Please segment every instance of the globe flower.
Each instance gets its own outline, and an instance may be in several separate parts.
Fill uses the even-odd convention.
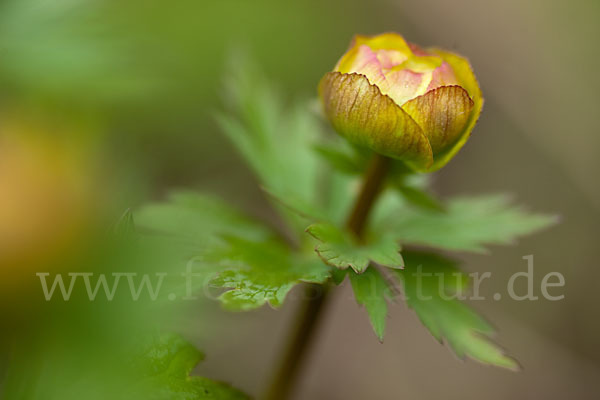
[[[386,33],[374,37],[356,36],[349,49],[338,62],[334,70],[323,77],[319,86],[319,92],[325,113],[336,131],[353,143],[367,147],[380,154],[403,161],[415,171],[434,171],[445,165],[466,142],[481,112],[483,100],[479,86],[467,60],[453,53],[433,48],[425,50],[404,40],[402,36],[394,33]]]

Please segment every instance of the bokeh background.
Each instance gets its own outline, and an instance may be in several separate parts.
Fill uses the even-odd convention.
[[[314,0],[292,1],[262,0],[93,1],[89,0],[4,0],[0,2],[0,262],[4,293],[19,287],[20,275],[10,269],[33,270],[40,259],[50,259],[71,250],[89,226],[117,220],[123,211],[162,197],[172,188],[183,187],[217,192],[256,215],[268,215],[267,203],[250,172],[220,132],[213,115],[221,106],[225,65],[232,48],[248,51],[287,98],[312,98],[318,81],[343,53],[353,35],[395,31],[424,46],[437,45],[469,57],[486,97],[484,112],[471,140],[454,160],[434,178],[434,188],[441,195],[505,192],[536,210],[561,215],[561,225],[507,247],[495,247],[489,256],[463,256],[465,270],[494,272],[484,291],[490,299],[473,305],[499,328],[498,341],[519,359],[525,370],[514,373],[456,360],[448,349],[437,344],[403,304],[394,304],[384,344],[379,343],[347,286],[338,291],[330,305],[301,380],[296,399],[510,399],[600,398],[600,313],[597,287],[600,277],[597,265],[600,210],[598,110],[600,106],[599,50],[600,4],[596,1],[513,0],[497,1],[455,0]],[[164,322],[206,351],[207,359],[196,371],[206,376],[227,381],[256,396],[264,389],[283,343],[298,297],[295,293],[281,311],[267,309],[245,314],[226,314],[216,303],[188,304]],[[494,301],[489,294],[502,291],[511,274],[526,269],[525,255],[534,254],[537,285],[547,272],[559,271],[566,277],[565,300],[528,302]],[[5,296],[2,309],[16,308]]]

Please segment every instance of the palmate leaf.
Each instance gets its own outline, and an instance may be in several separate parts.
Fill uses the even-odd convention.
[[[313,145],[314,151],[333,168],[344,174],[351,175],[362,175],[366,169],[370,158],[373,154],[368,150],[359,148],[340,138],[336,138],[336,140],[331,140]]]
[[[349,233],[341,229],[330,223],[323,222],[310,225],[306,231],[320,242],[316,247],[316,251],[323,260],[326,263],[337,268],[344,269],[350,267],[357,273],[361,273],[365,271],[371,261],[383,266],[394,268],[403,268],[404,264],[400,252],[400,246],[394,238],[386,235],[377,236],[371,241],[365,244],[357,242]]]
[[[250,397],[224,383],[197,376],[190,376],[190,372],[204,357],[201,352],[178,336],[168,334],[155,339],[135,361],[136,366],[142,374],[142,382],[132,393],[130,398],[137,398],[151,400],[238,400],[249,399]]]
[[[276,190],[264,187],[263,190],[269,197],[282,206],[300,217],[310,221],[325,221],[329,220],[330,216],[325,209],[323,209],[316,204],[293,194],[277,192]]]
[[[227,289],[219,298],[225,307],[231,310],[247,310],[257,308],[268,302],[273,307],[281,306],[287,294],[293,286],[301,282],[318,283],[324,283],[330,276],[330,268],[313,256],[291,251],[287,244],[274,240],[257,242],[231,237],[226,239],[230,246],[212,251],[206,258],[206,261],[218,264],[222,270],[216,278],[211,281],[212,286]]]
[[[406,270],[396,271],[402,284],[407,305],[415,311],[421,321],[439,342],[446,342],[459,358],[469,357],[483,363],[511,369],[518,369],[519,365],[515,360],[505,355],[502,349],[489,339],[494,332],[493,328],[472,310],[453,296],[464,291],[467,285],[467,277],[456,269],[455,263],[436,255],[425,253],[405,252]]]
[[[322,283],[330,277],[330,268],[313,255],[297,251],[285,242],[271,229],[249,218],[223,201],[214,197],[190,192],[171,194],[169,202],[147,205],[136,214],[136,221],[141,230],[151,231],[155,238],[159,235],[169,242],[184,243],[184,252],[181,256],[183,263],[193,261],[194,272],[215,288],[226,289],[219,299],[226,308],[234,310],[247,310],[256,308],[268,303],[274,307],[280,306],[291,288],[302,282]]]
[[[280,96],[267,82],[249,59],[238,54],[238,57],[232,60],[224,91],[224,101],[229,106],[226,113],[221,113],[217,117],[221,129],[249,165],[263,186],[274,192],[293,196],[306,203],[319,204],[318,184],[323,174],[319,157],[313,152],[312,145],[321,134],[320,124],[309,108],[307,102],[299,102],[286,108]],[[294,214],[280,209],[281,214],[291,227],[300,233],[304,227]]]
[[[161,233],[187,242],[198,248],[204,248],[220,241],[220,235],[232,235],[255,240],[267,238],[274,234],[271,230],[259,222],[248,217],[238,210],[230,206],[223,200],[215,196],[187,191],[172,192],[166,202],[147,204],[135,213],[135,222],[137,226],[147,231]]]
[[[307,223],[322,222],[329,222],[338,224],[342,224],[345,219],[349,211],[355,195],[351,189],[351,179],[341,174],[332,174],[328,183],[323,189],[323,192],[328,191],[328,201],[323,204],[313,202],[309,202],[293,194],[278,192],[269,188],[263,188],[266,194],[283,207],[299,217],[304,224],[303,231]],[[302,232],[301,238],[307,236]]]
[[[351,283],[356,300],[359,304],[364,306],[368,314],[374,331],[380,341],[383,341],[384,334],[388,309],[386,298],[391,297],[391,291],[386,280],[376,268],[370,267],[360,275],[353,272],[349,274]]]
[[[425,190],[409,185],[404,182],[397,182],[396,188],[407,202],[410,204],[426,210],[440,212],[444,212],[445,208],[441,201],[440,201]]]
[[[444,213],[419,209],[398,206],[389,208],[380,215],[376,224],[376,230],[390,232],[404,244],[411,244],[422,245],[449,250],[480,252],[485,252],[485,246],[493,244],[508,244],[514,242],[518,237],[529,234],[545,228],[557,222],[557,218],[553,216],[527,212],[523,208],[512,205],[508,198],[504,196],[490,196],[455,198],[449,202]]]
[[[323,282],[329,278],[331,269],[312,253],[293,249],[272,230],[247,218],[241,213],[218,200],[203,195],[186,193],[173,195],[167,203],[148,205],[136,213],[136,221],[145,231],[160,232],[173,239],[189,243],[190,250],[185,255],[189,261],[194,256],[194,265],[201,265],[205,281],[212,276],[211,285],[226,290],[219,298],[227,308],[239,310],[253,309],[267,303],[275,307],[280,305],[291,288],[300,282]],[[300,102],[287,106],[246,57],[233,59],[222,94],[228,110],[216,116],[223,131],[250,167],[270,197],[286,199],[296,208],[307,209],[323,218],[339,221],[352,197],[348,193],[348,177],[329,171],[312,147],[321,133],[321,125],[306,102]],[[304,218],[277,201],[277,209],[285,222],[297,236],[292,238],[299,248],[306,250],[305,242],[312,240],[304,232],[307,224]]]

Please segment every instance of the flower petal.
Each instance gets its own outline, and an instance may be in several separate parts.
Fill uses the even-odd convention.
[[[447,62],[443,62],[440,66],[434,70],[432,75],[432,79],[427,89],[427,91],[443,86],[449,86],[460,85],[456,77],[452,68]]]
[[[376,83],[372,82],[378,86],[383,94],[390,96],[396,103],[399,106],[420,95],[425,94],[432,78],[432,73],[419,73],[406,69],[402,70],[394,70],[390,71],[385,74],[387,86],[383,88]],[[367,77],[371,80],[368,74]]]
[[[402,107],[420,126],[429,140],[433,153],[436,154],[441,153],[459,139],[469,119],[474,104],[466,90],[459,86],[443,86],[432,90],[423,95],[413,99],[404,104]]]
[[[343,58],[334,70],[344,74],[349,73],[358,73],[366,76],[370,83],[377,86],[385,95],[390,86],[384,73],[383,70],[382,64],[377,54],[366,45],[360,45],[351,51],[357,56],[349,58]]]
[[[349,49],[339,61],[334,70],[344,73],[356,72],[356,60],[361,56],[360,51],[361,47],[367,47],[374,53],[379,50],[392,50],[398,55],[406,59],[410,58],[413,54],[409,46],[402,36],[394,33],[385,33],[373,37],[357,35],[354,38]]]
[[[482,94],[478,83],[470,65],[468,60],[454,53],[435,48],[430,48],[428,51],[439,56],[444,61],[451,66],[458,81],[458,84],[466,90],[471,98],[472,98],[476,104],[478,100],[482,100]]]
[[[466,142],[480,115],[484,101],[479,85],[468,61],[464,58],[453,53],[437,49],[428,49],[428,51],[439,56],[451,66],[460,86],[466,90],[473,101],[473,107],[468,121],[463,132],[454,144],[442,153],[437,155],[431,168],[431,172],[437,170],[444,166],[462,147]]]
[[[356,35],[353,41],[353,45],[360,45],[365,44],[374,50],[378,50],[391,49],[399,51],[408,56],[413,54],[409,44],[404,39],[401,35],[393,32],[388,32],[373,36]]]
[[[405,161],[408,165],[417,170],[425,170],[431,166],[433,159],[431,147],[423,131],[413,119],[388,96],[382,94],[377,86],[371,85],[365,76],[356,73],[346,74],[338,72],[330,72],[325,75],[319,84],[319,91],[325,112],[337,132],[356,144],[366,146],[379,153],[387,156]]]

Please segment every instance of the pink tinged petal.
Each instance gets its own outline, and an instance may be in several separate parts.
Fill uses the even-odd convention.
[[[402,64],[404,62],[408,59],[408,56],[398,51],[394,50],[377,50],[376,55],[383,69],[391,69],[398,65]]]
[[[377,69],[381,70],[382,68],[380,63],[375,52],[365,45],[362,45],[357,47],[352,58],[348,60],[343,68],[340,64],[336,69],[343,73],[353,73],[351,72],[361,73],[360,71],[367,69]]]
[[[459,85],[458,81],[451,66],[447,62],[443,62],[440,67],[436,68],[433,72],[432,79],[427,89],[429,91],[442,86],[448,86]]]
[[[436,154],[444,151],[457,141],[465,130],[475,103],[469,96],[466,90],[459,86],[444,86],[433,90],[406,103],[402,107],[420,126],[429,140],[434,154],[434,159]]]
[[[408,101],[416,97],[425,93],[431,78],[431,73],[419,73],[408,70],[395,70],[387,72],[386,76],[389,85],[389,89],[381,92],[390,96],[398,105],[402,105]]]
[[[416,44],[412,43],[408,42],[410,43],[407,43],[410,49],[414,55],[422,57],[430,56],[431,54],[426,51]]]
[[[391,34],[386,34],[371,38],[356,36],[353,47],[342,57],[334,70],[343,73],[358,73],[366,76],[370,83],[377,86],[383,94],[388,95],[400,106],[409,100],[427,92],[433,76],[432,72],[442,64],[442,60],[438,56],[428,53],[413,45],[409,45],[417,52],[418,56],[414,55],[409,46],[399,35]],[[393,45],[399,48],[386,47]]]
[[[325,113],[336,131],[353,143],[367,147],[381,154],[404,161],[413,168],[417,170],[425,170],[430,167],[433,161],[433,157],[430,144],[422,130],[416,122],[388,96],[382,94],[378,87],[371,84],[365,76],[353,73],[349,74],[344,74],[337,72],[330,72],[324,76],[319,86],[319,90]]]
[[[335,70],[344,73],[357,73],[366,76],[370,83],[379,87],[383,91],[387,91],[389,88],[389,84],[383,72],[381,64],[375,52],[371,50],[371,48],[366,45],[360,45],[355,49],[355,54],[351,60],[347,60],[343,65],[338,65]]]

